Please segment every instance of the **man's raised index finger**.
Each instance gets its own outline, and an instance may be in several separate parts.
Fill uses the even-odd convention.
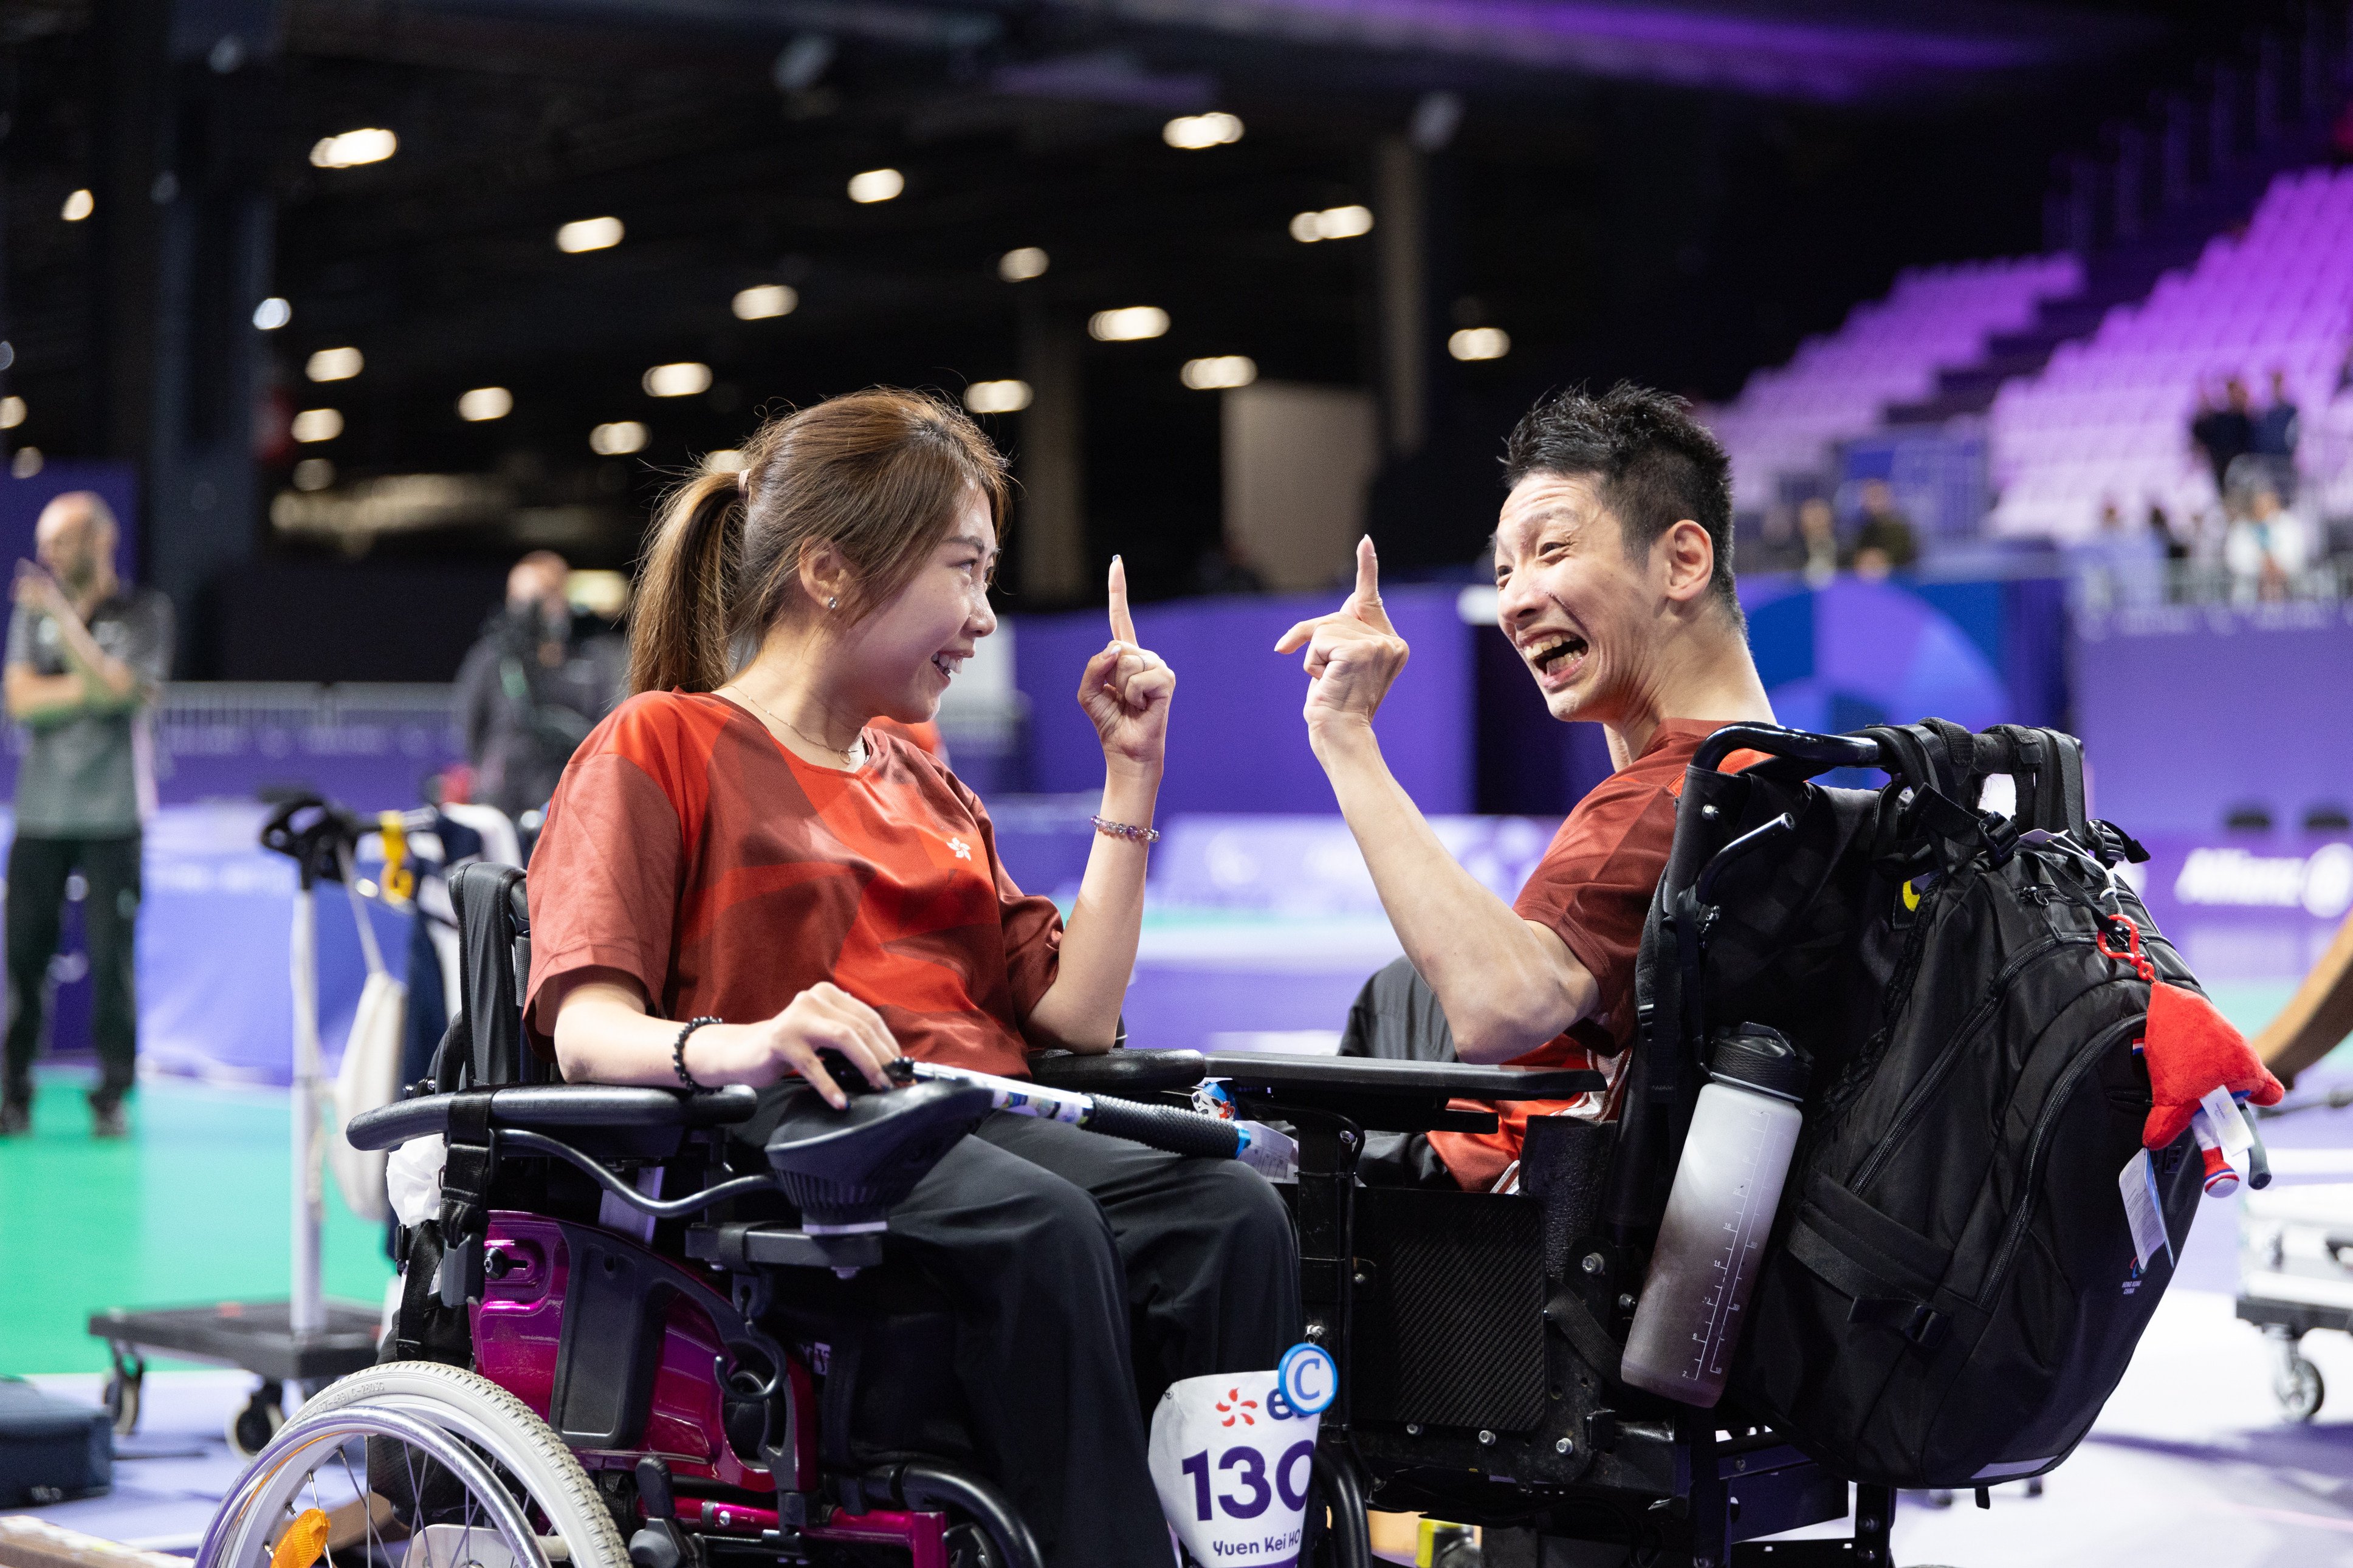
[[[1356,552],[1356,580],[1351,604],[1360,619],[1384,632],[1390,630],[1391,626],[1382,604],[1377,579],[1377,555],[1373,542],[1368,534],[1360,538]]]
[[[1114,640],[1133,646],[1136,643],[1135,633],[1128,605],[1127,586],[1123,558],[1114,554],[1110,566],[1108,583],[1110,625]]]

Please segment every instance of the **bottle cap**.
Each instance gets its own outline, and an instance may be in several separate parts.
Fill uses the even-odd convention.
[[[1778,1031],[1758,1024],[1744,1024],[1715,1037],[1711,1055],[1710,1077],[1718,1082],[1746,1088],[1794,1102],[1803,1102],[1811,1068],[1805,1056]]]

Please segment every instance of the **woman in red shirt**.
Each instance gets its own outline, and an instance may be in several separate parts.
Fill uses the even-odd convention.
[[[762,427],[741,475],[707,470],[680,488],[659,519],[632,616],[632,696],[581,745],[553,798],[529,879],[534,945],[525,1017],[569,1080],[782,1086],[804,1078],[839,1106],[842,1093],[816,1058],[830,1047],[880,1089],[896,1055],[1021,1076],[1030,1048],[1111,1049],[1136,946],[1174,672],[1134,641],[1119,563],[1111,574],[1113,639],[1086,665],[1077,697],[1100,732],[1107,766],[1099,833],[1070,917],[1020,890],[997,858],[987,812],[941,763],[875,721],[921,725],[995,619],[987,598],[1008,489],[1000,455],[960,412],[929,397],[881,389],[838,398]],[[1186,1159],[1050,1122],[998,1112],[954,1147],[891,1218],[890,1258],[931,1276],[955,1303],[962,1401],[981,1466],[1008,1489],[1057,1568],[1166,1563],[1167,1539],[1145,1462],[1145,1402],[1177,1377],[1270,1367],[1300,1332],[1295,1247],[1283,1207],[1269,1185],[1237,1163]]]

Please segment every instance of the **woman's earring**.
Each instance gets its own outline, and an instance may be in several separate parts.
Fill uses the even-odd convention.
[[[838,597],[833,597],[829,596],[827,602],[827,606],[828,610],[833,610],[838,608],[839,602]]]

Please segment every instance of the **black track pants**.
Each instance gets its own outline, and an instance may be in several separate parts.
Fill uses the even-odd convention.
[[[48,997],[45,983],[58,943],[66,883],[70,872],[80,869],[89,889],[82,903],[85,942],[92,980],[92,1036],[100,1066],[100,1081],[91,1096],[95,1103],[111,1105],[131,1088],[135,1079],[136,1012],[133,973],[133,933],[141,894],[141,836],[77,838],[16,836],[6,868],[5,956],[8,989],[8,1017],[5,1039],[5,1095],[12,1101],[29,1098],[31,1063],[41,1034]]]
[[[1208,1373],[1270,1369],[1301,1334],[1297,1251],[1285,1206],[1270,1184],[1237,1162],[1175,1156],[1069,1126],[999,1112],[952,1149],[891,1217],[892,1235],[955,1296],[959,1368],[982,1468],[1004,1485],[1040,1541],[1049,1568],[1163,1568],[1172,1561],[1168,1538],[1146,1465],[1147,1412],[1168,1382]]]

